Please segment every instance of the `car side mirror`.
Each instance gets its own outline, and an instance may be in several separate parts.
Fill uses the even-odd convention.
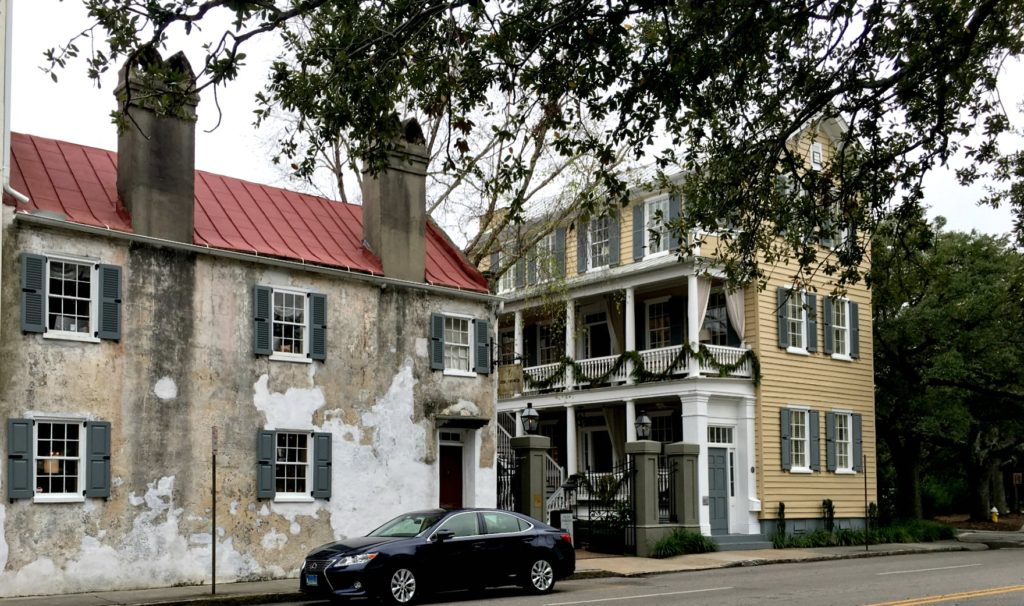
[[[436,541],[441,542],[448,540],[454,537],[455,533],[449,529],[441,529],[436,532],[434,536]]]

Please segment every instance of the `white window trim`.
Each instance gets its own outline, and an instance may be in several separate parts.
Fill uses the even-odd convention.
[[[791,463],[789,473],[806,474],[810,474],[814,471],[809,467],[810,459],[810,430],[809,426],[810,418],[809,413],[811,407],[797,406],[786,406],[792,412],[803,412],[805,421],[804,425],[805,429],[805,437],[801,439],[805,443],[804,456],[806,465],[802,466],[798,466],[793,463],[793,447],[794,439],[792,435],[792,415],[790,418],[790,461]]]
[[[837,468],[833,473],[840,475],[856,475],[857,473],[853,468],[853,442],[854,438],[853,433],[853,412],[849,410],[834,409],[830,411],[838,420],[838,416],[845,416],[848,420],[847,430],[849,438],[849,450],[847,458],[849,465],[848,467],[838,467],[838,447],[839,441],[835,440],[837,463]],[[838,421],[835,429],[838,434]]]
[[[812,170],[821,170],[823,166],[824,160],[823,147],[822,143],[818,141],[811,142],[809,153],[809,161]],[[817,154],[817,160],[815,157]]]
[[[271,286],[270,307],[270,327],[271,351],[270,360],[286,362],[311,364],[313,360],[308,356],[310,340],[310,327],[309,316],[310,312],[309,295],[311,291],[292,287],[281,287]],[[303,296],[304,303],[303,348],[303,352],[277,352],[274,348],[274,323],[275,295],[279,292]]]
[[[647,350],[657,349],[651,345],[650,315],[650,306],[663,303],[667,303],[670,299],[669,295],[644,301],[644,342]],[[670,309],[669,343],[666,347],[671,346],[671,311]]]
[[[555,363],[556,362],[545,362],[542,360],[541,333],[541,329],[555,330],[556,328],[553,321],[537,322],[537,341],[534,345],[534,352],[538,365],[542,366]],[[557,346],[554,348],[559,352],[556,360],[564,354],[564,346],[560,352]],[[552,337],[557,344],[557,333],[552,332]],[[584,331],[580,331],[582,335]]]
[[[445,318],[454,318],[467,320],[468,324],[469,362],[470,370],[466,371],[459,369],[448,368],[447,363],[447,357],[445,354],[445,367],[442,372],[444,376],[454,376],[468,378],[472,378],[477,376],[474,363],[475,332],[477,328],[473,317],[465,314],[441,312],[441,315]],[[444,347],[448,347],[447,339],[445,340]]]
[[[587,262],[587,272],[603,270],[608,269],[611,265],[611,241],[612,237],[611,228],[611,223],[609,217],[599,217],[590,220],[587,224],[587,248],[586,252]],[[593,234],[594,230],[594,224],[600,220],[609,220],[606,226],[607,232],[608,261],[601,265],[595,265],[592,253],[594,244]]]
[[[851,325],[850,300],[844,296],[833,300],[832,305],[832,311],[833,317],[829,319],[830,330],[835,330],[835,310],[837,305],[841,305],[845,307],[845,314],[846,322],[845,331],[846,335],[845,344],[845,352],[834,351],[831,355],[832,359],[852,362],[853,360],[850,355],[852,334]],[[833,350],[837,349],[834,332],[832,336]]]
[[[554,257],[555,253],[555,232],[552,231],[539,239],[534,247],[537,278],[536,284],[541,284],[549,282],[555,279],[555,261]]]
[[[274,481],[276,490],[277,472],[277,465],[280,463],[277,458],[277,436],[280,434],[298,434],[307,436],[307,450],[306,473],[305,483],[307,490],[304,492],[277,492],[275,489],[274,502],[289,502],[293,503],[314,502],[312,495],[314,448],[314,438],[312,432],[305,430],[277,429],[274,435],[274,446],[275,450],[274,461]]]
[[[515,265],[511,265],[505,269],[507,270],[498,278],[498,292],[502,293],[510,292],[516,289],[515,280]],[[505,261],[504,257],[506,256],[503,252],[499,251],[497,255],[498,268]]]
[[[789,293],[797,293],[799,297],[799,306],[801,310],[801,321],[803,328],[802,332],[803,346],[799,347],[791,345],[786,348],[787,353],[807,356],[811,354],[806,348],[809,337],[809,324],[808,311],[805,307],[805,300],[807,291],[798,289],[793,284],[787,287]],[[792,333],[789,332],[789,321],[790,323],[789,308],[792,297],[786,299],[786,317],[788,340],[792,342]]]
[[[46,255],[44,278],[46,285],[46,295],[44,299],[44,308],[43,312],[44,324],[47,328],[43,331],[43,338],[48,339],[96,343],[102,341],[95,335],[97,331],[99,296],[99,276],[98,265],[99,261],[82,257],[58,255],[52,256]],[[49,290],[50,274],[50,265],[52,261],[73,263],[90,266],[90,296],[89,333],[84,333],[52,329],[48,328],[49,322],[49,312],[50,294]]]
[[[78,460],[79,464],[78,483],[79,490],[74,493],[37,493],[33,487],[33,503],[76,503],[85,502],[84,492],[87,480],[87,462],[84,454],[88,452],[87,436],[85,424],[88,418],[71,416],[65,417],[31,417],[33,421],[31,449],[35,460],[38,444],[38,423],[62,423],[69,424],[76,423],[80,425],[79,434],[79,451]],[[35,466],[32,468],[32,483],[34,487],[38,484]]]
[[[663,194],[643,201],[644,232],[644,259],[651,259],[669,255],[671,251],[669,246],[670,236],[666,223],[670,220],[671,207],[670,196]],[[647,252],[650,248],[650,224],[653,218],[650,214],[650,206],[661,203],[666,201],[667,203],[659,228],[663,232],[660,244],[664,249],[654,253]]]

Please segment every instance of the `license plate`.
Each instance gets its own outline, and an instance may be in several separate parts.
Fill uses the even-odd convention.
[[[318,576],[315,574],[306,574],[306,582],[307,586],[318,586]]]

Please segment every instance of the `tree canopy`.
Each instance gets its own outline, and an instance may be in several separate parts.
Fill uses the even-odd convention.
[[[922,175],[961,150],[973,164],[958,174],[966,184],[993,172],[1008,186],[988,201],[1014,205],[1016,237],[1024,240],[1019,156],[1000,157],[996,139],[1012,127],[995,88],[1002,64],[1024,49],[1024,3],[993,0],[850,0],[752,1],[436,0],[83,0],[92,19],[87,68],[94,79],[119,60],[144,69],[147,49],[165,49],[205,24],[214,13],[231,13],[234,25],[210,46],[194,81],[194,92],[226,85],[244,68],[244,48],[262,35],[279,35],[286,46],[257,99],[257,123],[280,111],[294,112],[299,118],[280,140],[281,158],[294,163],[298,172],[313,170],[316,154],[343,137],[366,166],[379,167],[398,126],[395,116],[402,107],[446,122],[441,144],[453,171],[474,155],[479,112],[523,117],[521,121],[485,123],[509,140],[524,129],[545,129],[560,156],[592,158],[599,187],[580,191],[578,202],[584,212],[604,213],[627,200],[629,185],[616,168],[617,151],[624,148],[664,170],[683,170],[687,175],[680,188],[688,210],[672,228],[715,230],[723,221],[736,228],[722,262],[733,279],[755,282],[764,278],[764,263],[795,257],[802,273],[825,272],[843,283],[861,279],[868,236],[883,219],[911,216],[922,200]],[[844,125],[834,150],[819,171],[808,171],[805,157],[795,153],[794,139],[828,120]],[[488,181],[496,191],[515,191],[528,168],[523,160],[510,157]],[[861,233],[850,245],[825,252],[812,242],[823,225]],[[49,51],[51,68],[62,67],[80,52],[78,40]],[[575,126],[596,121],[609,124],[599,132]],[[508,112],[508,105],[536,110]]]

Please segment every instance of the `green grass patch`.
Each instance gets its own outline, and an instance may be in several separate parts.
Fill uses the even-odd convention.
[[[652,558],[665,558],[685,554],[714,552],[718,550],[718,545],[712,538],[698,533],[683,529],[675,529],[672,534],[660,540],[656,543],[652,552]]]

